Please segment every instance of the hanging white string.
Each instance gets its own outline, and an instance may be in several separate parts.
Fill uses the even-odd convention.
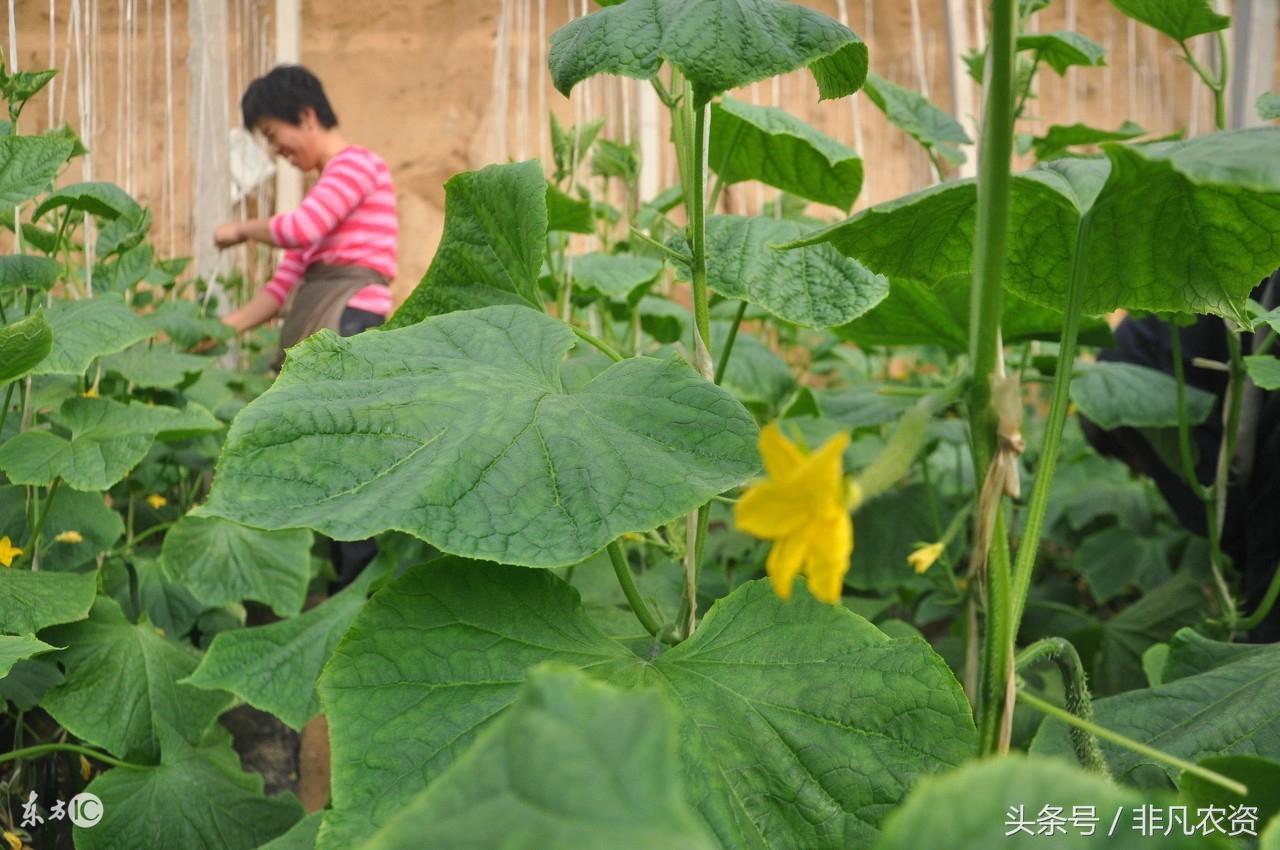
[[[49,0],[49,53],[48,68],[56,68],[56,0]],[[52,82],[48,85],[48,129],[52,129],[55,125],[55,100],[56,84]]]
[[[9,67],[10,73],[16,73],[18,68],[16,15],[15,0],[9,0],[8,5],[9,17],[8,21],[9,59]]]
[[[68,87],[71,79],[72,57],[73,43],[78,45],[79,37],[79,0],[73,0],[68,15],[66,35],[62,63],[58,66],[61,70],[62,86],[60,97],[58,101],[59,108],[57,122],[59,126],[65,122],[66,107],[68,100]],[[76,55],[78,63],[78,51]]]
[[[510,24],[509,20],[511,0],[501,0],[501,6],[496,34],[490,112],[491,121],[490,132],[490,160],[501,162],[507,160],[508,150],[509,68],[508,45]]]
[[[859,156],[863,156],[865,151],[860,106],[860,99],[856,94],[848,98],[854,139],[854,146]],[[850,26],[847,0],[837,0],[839,22],[846,27]],[[857,201],[859,208],[863,205],[860,200],[869,194],[868,177],[864,168],[863,184]]]
[[[529,112],[530,56],[530,39],[529,25],[531,13],[530,0],[518,0],[518,44],[517,75],[518,107],[516,130],[517,142],[516,160],[523,161],[528,157]]]

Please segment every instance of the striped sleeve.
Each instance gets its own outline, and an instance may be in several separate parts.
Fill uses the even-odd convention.
[[[278,265],[271,280],[265,287],[265,291],[275,299],[279,305],[283,305],[289,293],[298,283],[304,275],[307,267],[301,251],[291,250],[285,252],[281,261]]]
[[[376,163],[354,151],[345,151],[330,162],[317,182],[307,194],[300,207],[295,211],[279,214],[271,218],[270,225],[273,241],[279,246],[291,249],[310,248],[335,230],[362,202],[375,188],[377,181]]]

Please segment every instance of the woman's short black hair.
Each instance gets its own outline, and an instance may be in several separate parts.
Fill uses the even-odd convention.
[[[309,107],[314,110],[318,122],[327,129],[337,125],[338,121],[318,78],[302,65],[281,65],[250,83],[241,99],[241,107],[245,128],[252,131],[262,117],[273,117],[296,126],[300,124],[304,110]]]

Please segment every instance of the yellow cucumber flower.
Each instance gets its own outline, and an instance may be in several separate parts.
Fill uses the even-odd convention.
[[[753,536],[774,541],[765,568],[776,594],[783,599],[789,598],[796,574],[805,573],[811,593],[816,599],[838,605],[853,546],[853,530],[842,467],[842,455],[849,442],[848,434],[837,434],[815,452],[807,455],[784,436],[775,422],[762,429],[758,443],[768,478],[749,487],[735,507],[735,525]]]
[[[167,498],[159,494],[151,494],[146,499],[147,503],[154,509],[157,511],[169,504]]]
[[[12,567],[13,561],[19,556],[23,555],[23,549],[14,546],[7,535],[0,538],[0,564],[7,568]]]
[[[938,560],[945,548],[945,544],[941,542],[937,542],[920,546],[907,556],[907,561],[914,569],[917,574],[924,574]]]
[[[8,831],[3,832],[3,837],[10,850],[23,850],[24,843],[16,834]]]
[[[54,538],[56,542],[62,543],[77,544],[83,542],[83,537],[80,532],[73,530],[68,530],[57,534]]]

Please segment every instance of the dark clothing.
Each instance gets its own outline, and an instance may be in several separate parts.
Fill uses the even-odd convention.
[[[1225,518],[1221,536],[1222,548],[1242,575],[1243,613],[1255,611],[1280,563],[1280,538],[1274,527],[1280,516],[1280,392],[1263,392],[1248,384],[1242,412],[1242,426],[1237,443],[1236,462],[1229,477]],[[1194,357],[1223,362],[1230,360],[1225,321],[1216,317],[1200,316],[1193,326],[1178,329],[1186,383],[1216,396],[1215,406],[1206,421],[1190,430],[1196,454],[1196,477],[1203,486],[1213,484],[1224,429],[1223,416],[1228,379],[1227,373],[1192,365]],[[1097,452],[1118,458],[1154,481],[1180,523],[1194,534],[1206,535],[1207,523],[1204,505],[1182,478],[1181,468],[1171,469],[1139,430],[1125,427],[1106,432],[1082,417],[1084,433]],[[1116,348],[1101,351],[1099,360],[1134,363],[1174,375],[1170,325],[1155,317],[1124,320],[1116,331]],[[1280,270],[1252,292],[1253,297],[1270,309],[1280,300]],[[1280,605],[1250,637],[1259,642],[1280,641]],[[1256,334],[1242,335],[1242,354],[1263,354],[1253,348],[1267,334],[1265,327]],[[1251,429],[1247,420],[1253,417],[1255,427]]]

